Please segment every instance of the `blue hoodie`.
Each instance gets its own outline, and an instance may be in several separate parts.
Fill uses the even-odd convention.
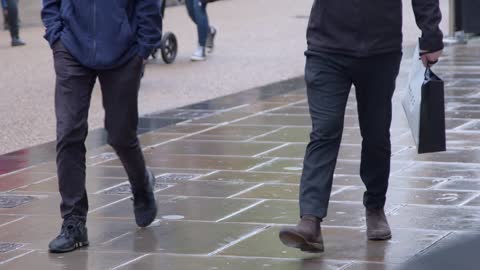
[[[100,70],[111,69],[123,65],[136,55],[147,59],[153,50],[159,46],[161,40],[162,20],[157,0],[43,0],[42,20],[46,28],[45,38],[52,48],[55,42],[60,40],[73,57],[83,65],[89,68]]]

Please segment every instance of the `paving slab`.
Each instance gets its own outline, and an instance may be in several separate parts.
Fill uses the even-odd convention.
[[[256,269],[269,270],[267,269],[284,270],[337,270],[348,264],[342,262],[319,260],[293,260],[277,259],[255,258],[241,258],[225,256],[218,256],[211,258],[196,256],[188,256],[182,257],[154,254],[156,255],[149,255],[120,269],[165,269],[172,270],[195,269],[229,269],[233,270]]]
[[[117,266],[139,257],[140,255],[132,253],[105,253],[81,251],[74,254],[50,254],[45,251],[35,251],[22,256],[14,261],[0,264],[0,269],[20,270],[29,269],[47,269],[58,270],[69,269],[73,270],[96,269],[112,269]]]
[[[393,230],[394,239],[389,241],[380,242],[370,241],[366,240],[365,232],[360,229],[334,228],[324,228],[324,238],[326,242],[326,251],[324,254],[314,255],[303,253],[299,251],[287,248],[281,245],[277,245],[279,228],[277,227],[272,227],[261,232],[230,248],[225,250],[220,254],[229,255],[244,255],[277,258],[317,258],[339,260],[346,260],[351,259],[363,261],[391,263],[400,263],[422,251],[436,242],[443,238],[447,234],[433,231]],[[270,247],[269,249],[262,248],[266,245]],[[345,245],[346,242],[350,244]]]

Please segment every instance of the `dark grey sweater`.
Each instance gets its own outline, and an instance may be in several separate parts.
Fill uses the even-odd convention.
[[[401,51],[402,45],[402,0],[315,0],[311,13],[307,34],[308,46],[308,52],[327,52],[362,57],[397,51]],[[412,2],[417,24],[423,33],[420,39],[420,49],[430,51],[436,51],[443,48],[443,35],[439,27],[442,15],[439,6],[439,0],[411,0]]]

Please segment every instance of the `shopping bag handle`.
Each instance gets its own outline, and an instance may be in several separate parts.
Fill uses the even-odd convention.
[[[432,72],[430,67],[426,67],[426,68],[425,72],[424,77],[426,81],[430,80],[431,76],[432,76]]]
[[[425,71],[424,77],[425,81],[437,81],[442,80],[432,71],[431,67],[427,67]]]

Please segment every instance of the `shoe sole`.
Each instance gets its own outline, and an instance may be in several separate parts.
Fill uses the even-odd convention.
[[[388,234],[390,235],[380,236],[367,236],[368,240],[375,241],[383,241],[392,239],[392,234]]]
[[[193,62],[197,62],[206,61],[206,58],[191,58],[190,60]]]
[[[324,248],[323,244],[317,243],[313,243],[308,241],[302,236],[301,235],[290,232],[279,232],[279,237],[281,241],[284,245],[288,247],[300,249],[302,251],[310,253],[320,253],[324,252]]]
[[[49,249],[49,252],[52,253],[65,253],[74,251],[74,250],[89,246],[89,241],[85,241],[87,242],[79,242],[75,243],[74,247],[67,249]]]

